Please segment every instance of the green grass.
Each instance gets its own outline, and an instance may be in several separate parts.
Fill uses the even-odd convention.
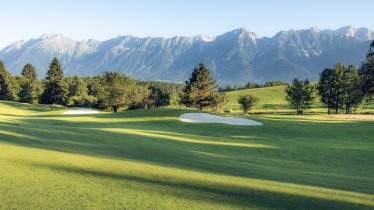
[[[127,111],[120,113],[103,113],[95,115],[60,115],[63,111],[61,107],[27,105],[10,102],[0,102],[0,209],[265,209],[374,209],[374,128],[374,122],[369,120],[341,120],[331,116],[259,115],[251,117],[264,123],[264,126],[234,126],[218,124],[191,124],[180,122],[177,116],[190,110],[163,109]]]
[[[273,87],[269,87],[251,89],[232,91],[226,93],[229,99],[229,103],[226,108],[232,109],[234,112],[240,112],[240,106],[237,100],[240,95],[250,94],[255,96],[259,98],[259,103],[249,112],[258,114],[261,113],[287,113],[294,112],[288,105],[287,101],[285,99],[286,96],[285,89],[286,86],[277,86]],[[317,95],[314,96],[316,97],[311,109],[306,112],[313,113],[326,113],[327,111],[323,106],[319,99]],[[359,106],[355,113],[363,114],[371,113],[369,114],[374,114],[374,103],[364,103],[363,105]]]

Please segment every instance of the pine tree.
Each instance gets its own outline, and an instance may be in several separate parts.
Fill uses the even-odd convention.
[[[362,90],[365,96],[369,99],[374,99],[374,39],[372,43],[371,43],[369,51],[367,55],[366,60],[362,65],[360,69],[360,73],[362,78]]]
[[[304,110],[309,109],[310,109],[314,99],[313,92],[314,92],[314,88],[310,83],[308,80],[302,81],[303,80],[294,79],[292,83],[293,84],[288,84],[285,90],[287,94],[286,99],[289,103],[290,106],[297,111],[297,114],[303,114]]]
[[[34,67],[30,64],[26,64],[23,69],[21,74],[23,77],[23,81],[21,84],[21,89],[19,95],[19,101],[21,102],[32,103],[36,103],[38,100],[39,95],[38,97],[39,82],[37,78],[37,74]]]
[[[351,64],[348,67],[345,71],[343,78],[344,85],[343,87],[344,95],[343,100],[344,98],[344,103],[346,114],[352,113],[352,109],[354,109],[358,107],[358,105],[362,103],[364,97],[362,91],[361,87],[361,83],[359,71],[355,66]]]
[[[327,68],[320,73],[320,77],[317,88],[318,89],[318,93],[321,101],[328,110],[328,114],[330,114],[332,109],[334,108],[334,103],[333,98],[334,100],[333,83],[333,69]]]
[[[48,73],[47,71],[47,76],[45,80],[45,84],[44,91],[41,97],[41,102],[45,104],[64,104],[65,100],[66,90],[66,88],[63,81],[63,71],[61,67],[61,65],[58,59],[57,58],[53,58],[52,62],[50,63]]]
[[[0,100],[5,100],[12,101],[16,99],[16,94],[12,83],[13,79],[11,75],[6,69],[2,61],[0,59]]]
[[[180,99],[180,103],[185,105],[188,107],[195,107],[201,110],[206,107],[212,106],[215,102],[214,98],[217,92],[217,88],[216,81],[212,79],[209,71],[203,64],[199,64],[193,71],[188,81],[186,81],[186,85],[184,89]]]
[[[332,79],[332,90],[331,90],[333,94],[332,97],[333,107],[335,110],[335,114],[338,114],[339,109],[343,108],[344,107],[345,95],[345,83],[344,76],[346,71],[346,67],[341,63],[337,63],[334,68],[333,70]]]

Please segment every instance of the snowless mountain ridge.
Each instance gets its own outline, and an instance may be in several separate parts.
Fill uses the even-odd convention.
[[[191,37],[176,36],[171,38],[153,37],[120,36],[106,41],[99,41],[92,39],[76,41],[66,37],[62,34],[50,34],[26,41],[22,40],[13,43],[0,50],[0,57],[13,74],[19,74],[23,66],[27,63],[32,63],[36,68],[40,76],[44,76],[50,61],[54,56],[59,58],[67,75],[79,75],[83,76],[100,74],[105,71],[119,71],[127,74],[137,79],[148,80],[166,80],[179,82],[186,80],[195,66],[201,62],[207,65],[214,77],[222,84],[237,84],[249,81],[262,82],[269,80],[281,80],[290,81],[293,77],[316,79],[324,67],[328,67],[339,61],[347,64],[352,63],[359,65],[368,49],[368,42],[374,38],[374,32],[366,28],[357,28],[349,26],[333,30],[320,30],[314,27],[306,30],[297,30],[281,31],[272,37],[261,37],[243,27],[214,37],[203,35]]]

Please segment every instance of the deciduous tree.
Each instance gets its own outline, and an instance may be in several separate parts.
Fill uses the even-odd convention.
[[[244,114],[249,113],[247,112],[251,109],[258,103],[259,99],[256,97],[252,95],[240,95],[238,99],[238,103],[240,104]]]

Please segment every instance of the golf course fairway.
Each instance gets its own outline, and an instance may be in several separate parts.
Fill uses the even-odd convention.
[[[127,111],[117,113],[101,112],[96,114],[76,115],[62,115],[67,109],[52,106],[32,105],[0,101],[0,209],[341,209],[374,209],[374,119],[354,118],[341,119],[335,116],[319,115],[273,115],[269,114],[246,116],[250,119],[262,122],[263,126],[244,126],[208,123],[204,124],[194,124],[179,121],[179,116],[192,110],[174,109],[170,108]]]

